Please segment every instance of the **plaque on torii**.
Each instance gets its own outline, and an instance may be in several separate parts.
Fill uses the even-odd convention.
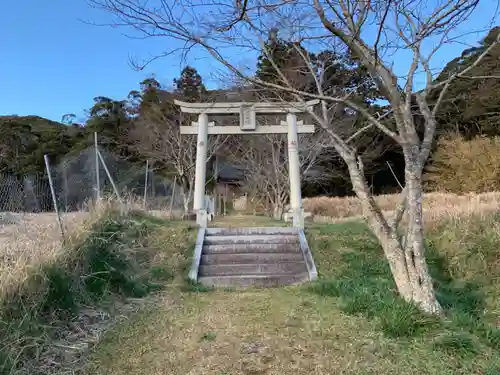
[[[296,114],[311,111],[315,105],[319,103],[319,99],[302,103],[298,102],[276,103],[227,102],[223,103],[191,103],[175,100],[174,103],[179,106],[182,112],[194,114],[198,114],[198,121],[193,123],[189,126],[180,126],[180,134],[197,134],[197,147],[194,201],[193,207],[197,215],[197,223],[202,227],[207,227],[207,211],[205,205],[205,193],[208,135],[249,134],[287,134],[288,142],[288,150],[290,189],[290,203],[293,219],[293,227],[304,227],[304,212],[302,207],[299,158],[298,151],[298,133],[314,133],[315,129],[314,125],[304,125],[302,121],[297,121]],[[213,122],[208,122],[208,115],[226,115],[228,114],[239,115],[239,126],[218,126]],[[260,125],[257,118],[257,114],[286,114],[286,120],[274,125]]]

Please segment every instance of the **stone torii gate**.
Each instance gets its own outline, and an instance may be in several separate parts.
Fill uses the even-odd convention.
[[[290,183],[290,202],[293,218],[293,227],[304,228],[304,213],[302,205],[300,171],[298,148],[298,133],[315,133],[314,125],[304,125],[302,121],[297,121],[296,114],[305,112],[312,109],[320,100],[314,100],[303,103],[293,102],[285,103],[261,103],[239,102],[211,103],[191,103],[175,100],[174,103],[180,107],[182,112],[193,114],[198,114],[198,122],[193,122],[191,126],[180,126],[180,134],[197,134],[197,144],[196,167],[193,208],[197,215],[197,225],[207,227],[207,211],[205,205],[205,194],[208,135],[243,134],[251,135],[258,134],[288,134],[289,173]],[[240,114],[240,126],[217,126],[208,120],[208,114],[215,115]],[[258,125],[257,114],[286,114],[286,120],[277,125]]]

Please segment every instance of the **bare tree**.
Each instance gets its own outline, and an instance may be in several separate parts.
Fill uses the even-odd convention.
[[[244,172],[245,178],[243,189],[247,192],[252,199],[261,198],[270,203],[273,211],[272,215],[276,219],[280,220],[289,197],[289,180],[286,155],[286,138],[281,135],[276,134],[257,137],[252,136],[248,137],[241,137],[238,148],[233,149],[231,157]]]
[[[182,190],[184,209],[184,215],[189,212],[193,197],[194,190],[196,154],[197,150],[196,143],[196,136],[185,134],[181,134],[179,126],[182,121],[182,117],[179,113],[179,118],[174,120],[170,114],[166,114],[158,104],[150,104],[147,111],[138,118],[128,135],[132,148],[137,150],[142,155],[148,158],[152,165],[160,166],[166,173],[175,178]],[[209,136],[208,160],[209,160],[224,142],[224,138],[220,136]]]
[[[128,27],[134,32],[146,37],[172,38],[183,42],[182,50],[187,51],[200,46],[232,73],[253,84],[291,94],[299,101],[315,98],[321,100],[321,109],[310,113],[329,135],[334,148],[346,163],[354,191],[361,203],[365,219],[382,246],[400,295],[406,300],[416,304],[429,313],[440,314],[442,309],[437,299],[424,255],[424,233],[422,209],[422,171],[430,152],[436,129],[436,113],[450,84],[456,79],[473,79],[469,72],[500,43],[500,36],[467,68],[450,74],[448,78],[435,82],[431,61],[439,49],[447,44],[458,41],[463,25],[479,4],[479,0],[440,0],[433,2],[418,0],[388,1],[330,0],[246,0],[242,1],[224,0],[199,2],[158,0],[155,5],[139,0],[88,0],[93,4],[109,11],[118,18],[114,25]],[[375,81],[378,89],[391,108],[377,116],[351,98],[350,92],[334,90],[330,92],[322,80],[324,74],[314,67],[309,55],[301,54],[315,82],[315,90],[297,88],[275,64],[276,71],[282,78],[277,82],[263,82],[253,76],[251,68],[234,56],[245,56],[245,50],[263,50],[272,63],[272,54],[266,50],[264,40],[275,29],[286,30],[287,38],[298,45],[316,48],[320,45],[344,49],[356,56]],[[405,162],[405,184],[396,217],[385,217],[371,195],[364,173],[363,159],[356,151],[356,140],[363,132],[376,128],[401,146]],[[339,131],[331,120],[330,111],[335,105],[358,112],[365,118],[367,125],[346,135]],[[410,55],[409,67],[403,78],[398,75],[394,62]],[[409,219],[402,238],[399,234],[398,227],[405,209]],[[428,101],[429,93],[434,90],[441,92],[435,102]],[[415,85],[421,77],[425,81],[418,92]],[[174,53],[175,49],[169,49],[164,56]],[[419,135],[420,126],[424,135]]]
[[[230,149],[230,160],[239,166],[244,173],[245,177],[244,189],[252,199],[262,198],[271,204],[273,218],[278,220],[282,219],[285,208],[289,200],[290,186],[288,162],[287,136],[282,134],[265,134],[267,135],[238,137]],[[330,178],[331,174],[319,164],[327,155],[323,153],[329,145],[328,138],[321,139],[320,132],[313,134],[299,134],[298,150],[301,173],[303,177],[302,181],[320,182]]]

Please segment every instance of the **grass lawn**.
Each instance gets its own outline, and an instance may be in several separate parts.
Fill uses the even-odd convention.
[[[436,375],[467,374],[500,375],[500,332],[497,328],[499,270],[494,267],[500,242],[500,235],[491,229],[498,220],[492,218],[490,222],[472,223],[451,223],[436,229],[429,237],[428,260],[437,285],[439,297],[447,312],[447,318],[441,321],[423,315],[415,308],[399,300],[380,249],[363,224],[312,225],[307,231],[320,276],[319,282],[295,287],[245,291],[178,288],[174,285],[162,292],[153,306],[147,307],[130,319],[110,330],[94,351],[85,374],[249,375],[326,374],[427,374]],[[170,240],[164,238],[166,248]]]

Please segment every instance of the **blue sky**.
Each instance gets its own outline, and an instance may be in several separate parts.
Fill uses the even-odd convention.
[[[172,59],[164,59],[151,66],[145,71],[138,72],[132,69],[129,63],[129,56],[143,56],[163,50],[159,40],[132,40],[124,36],[122,30],[89,25],[79,19],[104,22],[108,14],[90,8],[83,0],[20,0],[3,2],[0,18],[0,115],[12,114],[23,115],[33,114],[59,121],[65,113],[74,113],[82,119],[84,115],[83,109],[92,107],[93,98],[100,95],[120,99],[125,98],[129,91],[138,87],[138,83],[152,73],[156,73],[157,79],[163,84],[169,85],[180,72],[181,63]],[[203,64],[195,60],[187,61],[199,67],[203,73]]]
[[[0,115],[37,115],[59,121],[65,113],[75,113],[79,119],[84,119],[84,109],[89,109],[95,96],[107,96],[117,99],[125,98],[129,91],[136,88],[141,80],[153,73],[162,84],[169,85],[179,73],[184,63],[174,57],[158,60],[144,71],[138,72],[132,69],[128,61],[131,56],[146,56],[163,51],[170,41],[165,39],[135,40],[125,37],[122,30],[88,25],[80,20],[103,22],[110,19],[108,15],[89,7],[84,0],[17,0],[3,3],[0,19]],[[215,65],[205,56],[194,54],[186,61],[199,70],[209,87],[217,86],[217,80],[209,81]],[[493,0],[483,0],[480,6],[480,10],[467,26],[473,28],[482,26],[495,9]],[[442,65],[459,54],[464,47],[451,46],[444,49],[436,58],[435,66]],[[465,41],[470,44],[478,40],[478,35],[470,35]],[[402,68],[407,59],[395,60]]]

